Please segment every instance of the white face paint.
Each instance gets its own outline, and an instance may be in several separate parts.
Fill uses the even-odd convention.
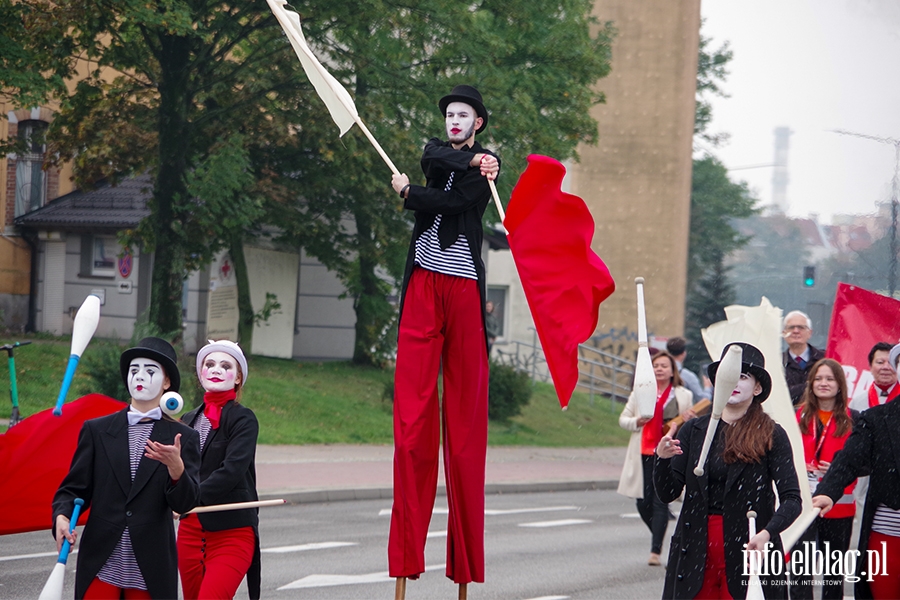
[[[756,380],[754,376],[748,373],[742,373],[740,377],[739,381],[727,403],[731,405],[741,404],[748,401],[752,401],[754,397],[762,392],[762,386]]]
[[[238,371],[237,362],[232,356],[224,352],[218,351],[209,354],[205,359],[201,368],[201,385],[206,391],[215,392],[233,390],[241,381],[241,377]]]
[[[462,144],[468,141],[474,134],[476,127],[476,121],[480,118],[473,107],[463,102],[451,102],[447,107],[445,117],[445,122],[448,139],[452,144]]]
[[[158,401],[168,386],[169,381],[161,364],[149,358],[137,357],[130,362],[128,377],[128,387],[131,398],[137,401]]]

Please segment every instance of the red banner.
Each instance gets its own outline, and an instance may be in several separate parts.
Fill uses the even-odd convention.
[[[873,380],[868,363],[868,353],[877,342],[887,342],[893,345],[900,341],[900,301],[845,283],[839,283],[833,309],[826,351],[826,356],[834,359],[843,365],[847,379],[849,396],[856,400],[851,402],[854,408],[861,399],[866,408],[865,395]]]
[[[52,408],[29,416],[0,437],[0,535],[50,529],[52,524],[52,499],[62,480],[68,472],[82,425],[86,420],[110,414],[124,408],[126,404],[100,394],[90,394],[64,405],[62,416],[52,416]]]
[[[504,221],[511,250],[534,321],[561,406],[565,408],[578,381],[578,346],[593,334],[597,324],[599,305],[615,290],[615,284],[606,266],[591,248],[595,226],[590,212],[581,198],[560,191],[566,168],[554,158],[530,154],[527,167],[513,190]]]

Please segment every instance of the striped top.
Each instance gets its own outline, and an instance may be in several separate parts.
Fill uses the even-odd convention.
[[[872,531],[885,535],[900,537],[900,510],[895,510],[890,508],[883,504],[879,504],[876,509],[873,520],[872,527]]]
[[[423,233],[415,242],[415,263],[425,269],[443,274],[477,280],[478,278],[474,262],[466,239],[464,234],[460,234],[456,241],[445,250],[441,248],[438,233],[443,215],[436,215],[433,225]],[[449,192],[452,187],[455,173],[451,172],[443,191]]]
[[[193,428],[198,432],[200,439],[200,449],[203,450],[208,436],[212,428],[212,424],[203,412],[200,411],[194,423]]]
[[[101,569],[97,576],[101,581],[120,588],[147,590],[146,584],[135,557],[130,537],[130,532],[127,525],[121,537],[107,561]],[[156,421],[144,423],[138,423],[128,428],[130,460],[130,475],[133,482],[139,464],[145,450],[146,445]]]

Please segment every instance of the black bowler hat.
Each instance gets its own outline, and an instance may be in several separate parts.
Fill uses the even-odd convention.
[[[131,361],[138,357],[149,358],[161,364],[170,380],[170,386],[167,391],[178,392],[180,387],[180,373],[177,366],[177,355],[171,344],[161,338],[153,337],[146,337],[138,342],[138,345],[123,352],[120,358],[120,370],[124,383],[128,385],[127,377]]]
[[[477,115],[483,119],[481,126],[475,132],[476,134],[481,132],[486,126],[488,122],[488,114],[482,100],[482,96],[475,87],[462,84],[454,87],[450,94],[440,99],[439,106],[442,114],[446,116],[446,110],[448,105],[453,102],[462,102],[468,104],[474,108]]]
[[[741,372],[753,375],[762,388],[762,392],[753,399],[761,402],[765,401],[770,394],[772,385],[771,378],[765,367],[765,359],[763,353],[757,348],[749,343],[739,342],[735,342],[727,345],[723,350],[719,361],[710,364],[707,369],[709,379],[714,384],[718,368],[721,361],[730,346],[735,345],[740,347],[743,351]]]

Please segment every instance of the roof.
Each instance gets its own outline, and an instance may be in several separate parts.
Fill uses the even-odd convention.
[[[96,188],[87,191],[77,190],[53,200],[44,206],[15,219],[16,225],[26,228],[44,230],[93,230],[114,231],[134,227],[145,217],[151,215],[147,203],[152,194],[153,182],[149,174],[123,179],[115,185],[111,185],[107,180],[101,181]]]

